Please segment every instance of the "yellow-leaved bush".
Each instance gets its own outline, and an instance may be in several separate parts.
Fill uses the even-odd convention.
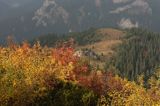
[[[6,102],[11,101],[16,101],[15,98],[18,99],[17,105],[22,103],[26,101],[24,98],[32,99],[30,100],[31,102],[34,97],[37,97],[37,95],[44,96],[47,91],[49,84],[49,82],[45,82],[48,80],[52,80],[48,78],[50,78],[64,80],[64,82],[67,78],[72,72],[74,68],[72,60],[69,61],[64,65],[61,60],[57,60],[60,58],[54,56],[56,55],[60,55],[55,52],[56,51],[57,51],[67,53],[68,50],[65,52],[65,50],[58,50],[51,48],[47,48],[49,47],[42,48],[38,43],[31,47],[26,43],[25,42],[22,46],[8,47],[6,47],[0,48],[0,103],[6,104],[4,103]]]

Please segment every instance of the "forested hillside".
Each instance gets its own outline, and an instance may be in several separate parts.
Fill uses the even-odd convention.
[[[90,29],[83,32],[75,32],[64,34],[50,34],[41,36],[32,40],[31,42],[33,42],[33,43],[37,41],[37,40],[41,42],[41,45],[44,45],[42,46],[46,45],[52,47],[50,46],[54,47],[56,44],[57,43],[60,41],[66,41],[70,39],[71,38],[73,38],[79,46],[81,45],[85,45],[94,43],[102,40],[103,38],[103,36],[98,36],[101,34],[97,33],[97,29],[91,28]]]
[[[57,34],[52,34],[44,35],[35,39],[30,42],[33,44],[37,41],[40,41],[41,45],[44,46],[54,47],[61,43],[71,39],[75,40],[74,41],[74,46],[77,52],[82,55],[85,56],[84,58],[88,59],[92,65],[95,65],[95,67],[105,68],[104,67],[106,63],[105,62],[110,60],[115,54],[114,49],[117,48],[118,45],[122,43],[122,40],[125,35],[125,34],[123,31],[115,29],[109,28],[104,28],[98,29],[90,28],[90,29],[83,32],[75,32],[61,35]]]
[[[135,28],[127,30],[119,31],[121,30],[109,29],[106,28],[102,29],[91,29],[83,32],[75,33],[71,33],[66,35],[60,36],[56,36],[52,35],[52,34],[46,37],[40,37],[39,39],[41,43],[42,41],[42,45],[54,46],[56,42],[61,41],[65,41],[70,38],[72,38],[75,40],[76,48],[77,50],[81,49],[84,50],[88,50],[95,53],[97,57],[96,61],[100,66],[101,64],[107,69],[110,68],[115,68],[117,69],[116,74],[118,74],[122,77],[124,77],[130,80],[132,80],[136,81],[138,76],[143,74],[144,76],[145,81],[147,81],[150,77],[160,65],[160,35],[159,33],[155,33],[144,29],[139,29]],[[90,55],[88,55],[90,60],[92,61]],[[98,61],[100,58],[100,62]],[[104,66],[104,62],[105,62],[105,66]]]
[[[119,70],[119,74],[124,77],[126,77],[131,80],[136,80],[138,76],[139,75],[143,74],[145,76],[145,80],[147,80],[155,71],[159,66],[160,64],[160,34],[151,32],[146,30],[138,29],[130,29],[132,30],[128,30],[127,33],[126,37],[123,42],[118,49],[118,52],[115,61],[115,65],[118,70]]]
[[[24,42],[21,46],[10,42],[8,47],[0,47],[0,105],[5,106],[23,106],[27,105],[46,106],[83,106],[125,106],[123,105],[129,106],[133,105],[140,106],[142,105],[147,106],[160,106],[160,91],[159,89],[160,85],[159,79],[160,71],[158,68],[156,73],[152,76],[148,82],[150,87],[146,89],[143,86],[143,78],[139,77],[138,84],[131,82],[126,79],[123,79],[117,75],[113,74],[111,70],[106,70],[92,69],[93,66],[90,66],[89,63],[82,58],[75,55],[75,51],[72,47],[72,42],[68,42],[68,45],[63,44],[57,48],[41,47],[39,43],[37,43],[32,46]]]
[[[160,41],[160,34],[141,29],[120,30],[114,29],[103,28],[101,29],[91,29],[84,32],[64,34],[65,35],[49,34],[46,36],[42,36],[30,42],[31,44],[24,42],[20,44],[14,42],[11,37],[8,37],[8,46],[0,46],[0,105],[5,106],[21,106],[25,105],[50,106],[107,106],[129,106],[133,105],[140,106],[142,105],[147,106],[160,106]]]

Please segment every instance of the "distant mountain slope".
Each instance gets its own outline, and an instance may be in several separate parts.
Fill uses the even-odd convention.
[[[51,34],[47,36],[43,36],[38,38],[42,44],[43,45],[53,46],[55,45],[57,41],[65,41],[70,38],[74,38],[76,43],[76,54],[83,56],[91,62],[89,63],[96,67],[109,69],[107,68],[116,68],[117,72],[120,76],[128,78],[130,80],[137,80],[137,76],[143,74],[146,82],[150,77],[160,65],[160,54],[159,56],[160,50],[160,34],[149,31],[148,30],[140,29],[121,30],[106,28],[102,28],[100,29],[91,29],[80,33],[70,33],[66,35],[61,35]]]
[[[123,40],[126,34],[124,34],[126,33],[120,30],[108,28],[104,28],[96,30],[96,35],[102,38],[101,39],[101,40],[95,42],[90,44],[82,45],[78,46],[77,49],[80,50],[84,50],[86,53],[86,49],[88,53],[89,52],[91,53],[86,54],[86,59],[87,57],[91,60],[93,60],[89,62],[95,66],[98,66],[100,68],[104,68],[104,67],[106,63],[106,61],[111,61],[111,60],[116,54],[116,49],[120,46],[118,45],[122,44],[122,40]]]
[[[62,40],[66,40],[70,38],[72,38],[77,42],[75,43],[79,46],[85,46],[94,44],[100,42],[107,40],[116,39],[121,39],[121,38],[123,35],[124,34],[123,31],[115,29],[109,28],[101,28],[99,29],[91,28],[85,31],[79,32],[73,32],[65,34],[53,34],[51,33],[47,35],[43,35],[34,39],[33,41],[38,40],[40,41],[42,45],[53,46],[55,45],[56,41]]]
[[[96,29],[92,28],[90,29],[83,32],[73,33],[65,34],[67,35],[50,34],[39,37],[32,41],[33,42],[37,41],[36,40],[40,41],[41,45],[44,46],[44,45],[51,46],[55,46],[58,42],[62,41],[66,41],[72,38],[75,40],[75,45],[77,52],[78,52],[86,58],[92,59],[91,64],[93,64],[96,66],[100,65],[101,68],[103,68],[105,64],[106,61],[110,61],[111,58],[115,56],[115,48],[116,48],[121,44],[123,39],[126,33],[120,30],[110,28],[106,28]]]
[[[100,55],[103,54],[105,56],[109,57],[113,55],[114,53],[113,48],[122,43],[122,40],[125,35],[126,34],[122,31],[114,29],[103,28],[101,29],[96,30],[97,36],[101,36],[101,40],[93,43],[94,44],[88,44],[84,46],[79,46],[79,48],[83,48],[92,49],[92,50]]]

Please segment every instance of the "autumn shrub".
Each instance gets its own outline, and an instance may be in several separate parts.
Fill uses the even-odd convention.
[[[135,83],[135,82],[128,81],[127,79],[123,79],[116,75],[115,77],[111,72],[93,71],[95,72],[91,72],[89,75],[85,76],[81,76],[79,83],[80,85],[88,88],[95,92],[99,95],[98,105],[101,106],[101,105],[122,106],[151,106],[160,105],[160,86],[158,82],[157,81],[159,80],[156,80],[152,81],[152,84],[157,84],[148,89]]]

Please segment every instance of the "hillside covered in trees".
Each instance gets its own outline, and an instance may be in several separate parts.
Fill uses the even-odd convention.
[[[126,77],[131,80],[136,80],[138,75],[144,74],[143,75],[145,76],[145,80],[147,80],[155,71],[159,66],[160,64],[160,34],[147,31],[148,30],[135,29],[131,29],[133,30],[129,30],[123,42],[118,49],[118,55],[116,56],[115,63],[116,68],[120,71],[119,74],[124,77]]]
[[[138,76],[143,74],[145,78],[144,77],[145,81],[149,79],[150,77],[160,65],[160,35],[159,33],[155,33],[144,29],[139,29],[135,28],[127,30],[120,30],[104,28],[100,29],[93,29],[93,28],[86,31],[77,33],[70,33],[65,35],[61,35],[51,34],[46,37],[47,36],[42,36],[36,39],[40,41],[43,46],[45,45],[54,47],[57,43],[55,42],[61,42],[71,39],[69,38],[73,38],[75,42],[76,50],[86,50],[90,51],[90,54],[93,52],[97,57],[97,58],[93,60],[97,62],[96,66],[101,65],[99,66],[103,65],[103,68],[107,69],[110,68],[114,68],[116,69],[115,73],[130,80],[132,80],[136,81]],[[89,55],[89,53],[85,58],[89,57],[90,58],[88,58],[92,64],[93,59],[91,58],[95,56],[95,55]]]
[[[7,47],[0,47],[0,52],[0,105],[6,106],[17,105],[15,106],[24,105],[32,105],[65,106],[105,106],[109,105],[116,106],[126,105],[129,106],[134,104],[137,105],[143,105],[147,106],[156,105],[160,105],[160,101],[159,78],[159,68],[156,73],[148,80],[149,86],[147,89],[143,87],[143,78],[139,77],[139,84],[134,83],[136,82],[131,82],[126,79],[123,79],[117,75],[113,74],[111,70],[105,71],[104,70],[92,69],[88,62],[75,55],[72,46],[68,46],[62,45],[61,47],[55,48],[41,47],[39,43],[38,43],[30,47],[28,43],[24,43],[21,46],[13,44]]]
[[[120,31],[115,29],[103,29],[91,29],[84,32],[72,33],[65,35],[60,35],[52,34],[38,38],[39,41],[34,40],[30,43],[24,42],[21,44],[15,44],[13,40],[8,40],[8,46],[0,46],[0,105],[5,106],[26,106],[30,105],[45,106],[96,106],[143,106],[160,106],[160,44],[160,34],[155,33],[140,29],[133,29]],[[82,51],[81,55],[77,54],[77,52]],[[100,58],[91,58],[96,56]]]

